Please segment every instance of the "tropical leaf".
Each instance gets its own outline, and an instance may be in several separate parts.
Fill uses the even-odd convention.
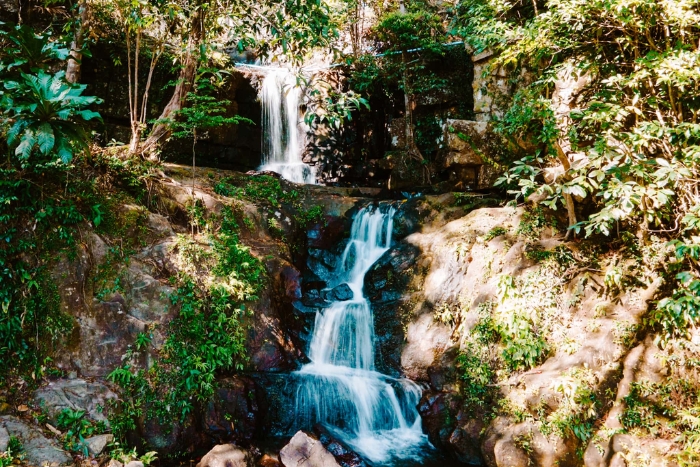
[[[48,123],[44,123],[39,126],[36,136],[38,145],[41,152],[46,155],[53,149],[55,141],[54,131],[52,127]]]

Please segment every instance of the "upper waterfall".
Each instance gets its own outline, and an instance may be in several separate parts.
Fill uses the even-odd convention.
[[[299,120],[299,106],[302,94],[301,89],[297,84],[296,76],[286,68],[268,69],[263,80],[260,92],[260,98],[262,106],[262,116],[263,138],[262,146],[263,154],[263,163],[259,169],[276,172],[286,179],[295,183],[316,184],[314,168],[302,162],[302,142],[300,137]]]

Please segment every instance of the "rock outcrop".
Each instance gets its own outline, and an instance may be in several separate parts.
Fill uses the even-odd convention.
[[[299,430],[290,441],[280,452],[280,461],[284,467],[343,467],[336,460],[334,456],[325,448],[321,441],[309,434]]]
[[[252,467],[254,464],[253,459],[249,452],[232,444],[218,445],[211,449],[201,460],[195,467]]]
[[[30,465],[46,467],[60,467],[73,465],[73,459],[56,442],[45,437],[40,429],[14,416],[0,416],[0,442],[3,442],[3,432],[7,438],[11,437],[15,437],[21,442],[27,461]]]
[[[453,458],[468,465],[509,466],[582,466],[581,452],[586,451],[586,465],[602,467],[628,452],[618,445],[596,449],[587,444],[594,431],[590,427],[583,441],[571,432],[549,433],[559,416],[573,420],[609,420],[602,439],[609,440],[619,414],[606,415],[615,386],[622,390],[626,384],[620,372],[634,351],[630,346],[659,284],[650,270],[636,272],[651,277],[623,293],[607,292],[600,288],[604,277],[580,265],[586,261],[577,244],[567,244],[547,225],[540,226],[534,235],[528,232],[531,220],[522,209],[504,208],[479,209],[450,222],[435,213],[421,213],[420,229],[410,229],[373,267],[366,277],[365,288],[372,304],[382,364],[397,373],[430,385],[419,406],[424,425],[434,445],[450,452]],[[507,315],[523,313],[546,330],[546,349],[528,370],[489,369],[507,376],[488,381],[493,389],[489,404],[505,406],[491,423],[483,419],[483,410],[493,407],[474,408],[464,394],[460,376],[464,370],[457,358],[469,351],[473,330],[493,310],[509,306]],[[495,352],[485,359],[487,366],[503,358],[504,348],[490,343]],[[595,405],[581,406],[580,394],[594,394]],[[504,298],[505,287],[512,287],[511,295]],[[576,264],[565,255],[576,256]],[[650,341],[643,348],[655,348]],[[631,271],[638,267],[628,262]],[[636,447],[646,442],[637,440]]]

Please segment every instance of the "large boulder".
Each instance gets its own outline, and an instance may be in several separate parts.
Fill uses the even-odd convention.
[[[254,463],[252,457],[248,451],[240,448],[232,444],[222,444],[214,447],[203,457],[196,467],[252,467]]]
[[[318,424],[314,427],[314,431],[323,445],[335,458],[338,463],[343,467],[368,467],[367,464],[359,455],[338,439],[327,429],[322,425]]]
[[[309,434],[302,431],[298,431],[286,446],[280,452],[280,460],[285,467],[342,467],[332,454],[326,449],[321,441]]]
[[[45,437],[39,428],[28,424],[16,417],[12,416],[2,416],[0,419],[0,439],[2,436],[2,430],[10,436],[15,437],[21,442],[26,456],[26,460],[29,465],[47,467],[52,467],[73,466],[73,460],[57,443]]]
[[[102,410],[110,400],[116,399],[117,395],[105,385],[99,382],[91,382],[81,379],[60,379],[50,382],[45,386],[35,391],[34,396],[34,402],[47,413],[52,423],[56,424],[58,415],[66,408],[75,411],[80,410],[84,411],[87,417],[94,421],[100,421],[109,424]]]

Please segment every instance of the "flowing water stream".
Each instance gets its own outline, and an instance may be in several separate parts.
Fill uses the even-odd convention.
[[[301,89],[297,85],[295,76],[288,70],[272,68],[266,71],[260,92],[260,97],[262,109],[263,147],[263,163],[260,168],[261,171],[272,171],[278,173],[287,180],[298,183],[315,184],[316,180],[313,168],[302,161],[301,153],[302,149],[299,131],[299,105],[301,97]]]
[[[325,424],[339,438],[374,465],[403,465],[402,460],[417,460],[433,449],[421,429],[421,420],[416,407],[421,396],[421,388],[415,383],[406,379],[395,379],[374,370],[374,332],[373,319],[368,300],[363,295],[364,276],[370,268],[388,249],[391,243],[394,209],[389,203],[364,208],[358,212],[353,222],[350,240],[343,254],[334,278],[328,286],[333,287],[346,283],[352,291],[352,299],[337,302],[317,313],[309,354],[310,361],[297,373],[301,380],[297,393],[296,413],[302,426],[310,427],[317,423]]]

